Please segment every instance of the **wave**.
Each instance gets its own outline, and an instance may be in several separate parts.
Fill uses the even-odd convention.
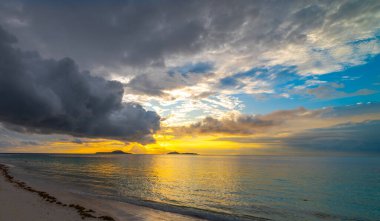
[[[15,168],[16,166],[12,164],[2,163],[1,164],[6,166],[10,168]]]
[[[268,221],[272,219],[247,215],[242,215],[240,216],[232,214],[225,213],[209,210],[191,207],[176,205],[160,202],[153,201],[129,197],[131,198],[122,197],[124,198],[119,198],[111,196],[107,196],[79,191],[77,189],[73,189],[69,191],[76,194],[85,195],[90,197],[94,197],[100,199],[104,199],[131,204],[138,206],[141,206],[161,211],[179,214],[212,221]]]

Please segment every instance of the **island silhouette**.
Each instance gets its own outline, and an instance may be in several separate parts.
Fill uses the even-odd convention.
[[[116,151],[106,152],[97,152],[94,154],[133,154],[131,153],[125,152],[121,150],[114,150]]]

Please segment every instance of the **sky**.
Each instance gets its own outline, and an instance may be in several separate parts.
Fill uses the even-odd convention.
[[[174,151],[207,154],[291,154],[380,153],[380,138],[376,132],[380,127],[380,3],[376,0],[328,1],[242,1],[199,0],[181,1],[124,1],[120,0],[94,1],[0,0],[0,152],[93,153],[99,151],[121,150],[142,154],[160,154]]]

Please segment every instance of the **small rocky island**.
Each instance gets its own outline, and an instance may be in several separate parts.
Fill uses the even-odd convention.
[[[116,151],[106,152],[96,152],[96,154],[133,154],[131,153],[125,152],[121,150],[114,150]]]
[[[190,153],[184,152],[186,153],[181,153],[174,151],[175,152],[170,152],[166,154],[172,154],[177,155],[175,154],[180,155],[200,155],[197,153]]]

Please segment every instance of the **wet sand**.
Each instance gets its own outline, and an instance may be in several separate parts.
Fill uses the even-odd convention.
[[[37,186],[33,185],[33,187],[13,176],[10,169],[7,165],[0,164],[0,221],[5,221],[9,220],[16,221],[28,221],[32,220],[51,221],[109,220],[122,221],[165,220],[182,220],[187,221],[202,220],[196,218],[174,213],[167,212],[145,207],[121,202],[99,200],[89,197],[76,195],[62,191],[55,192],[43,185]],[[48,189],[48,192],[42,191]]]
[[[66,207],[47,201],[47,198],[40,197],[37,192],[31,192],[21,187],[22,183],[16,183],[13,177],[6,173],[6,168],[1,165],[1,172],[3,176],[0,177],[0,200],[1,204],[0,209],[0,220],[5,220],[24,221],[28,220],[65,221],[73,221],[82,220],[79,214],[71,208],[66,206]]]

